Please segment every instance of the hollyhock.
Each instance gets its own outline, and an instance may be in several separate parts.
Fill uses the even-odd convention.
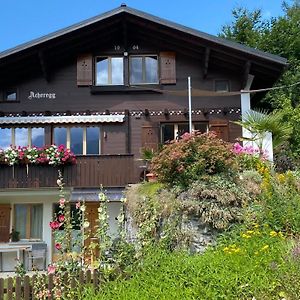
[[[57,250],[61,250],[61,248],[62,248],[60,243],[56,243],[55,246],[55,247]]]
[[[61,223],[63,223],[65,219],[65,216],[63,215],[59,215],[58,217],[58,221]]]
[[[52,265],[49,265],[48,268],[48,274],[54,274],[56,270],[56,267]]]
[[[56,230],[62,225],[57,221],[53,221],[49,223],[50,226],[52,230]]]
[[[63,208],[65,204],[65,201],[67,201],[63,198],[62,198],[59,200],[60,208]]]
[[[76,205],[76,209],[80,209],[81,204],[79,203],[81,202],[77,202]]]

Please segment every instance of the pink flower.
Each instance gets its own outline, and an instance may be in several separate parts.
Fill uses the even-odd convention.
[[[52,230],[54,230],[58,229],[61,225],[58,221],[53,221],[49,223],[50,226]]]
[[[77,202],[76,205],[76,209],[80,209],[81,204],[79,203],[81,202]]]
[[[56,249],[59,250],[62,248],[60,243],[56,243],[55,246]]]
[[[65,199],[63,198],[62,197],[59,201],[60,207],[64,207],[65,203]]]
[[[52,265],[49,265],[48,268],[48,274],[54,274],[56,270],[56,267]]]
[[[65,218],[65,216],[63,215],[59,215],[58,218],[58,220],[60,223],[64,222]]]

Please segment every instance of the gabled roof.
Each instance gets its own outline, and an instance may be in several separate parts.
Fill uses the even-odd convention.
[[[107,12],[70,26],[47,35],[36,39],[0,53],[0,60],[4,58],[30,48],[36,46],[81,29],[88,26],[105,20],[120,14],[126,14],[141,18],[181,32],[213,43],[221,46],[235,50],[272,62],[282,65],[287,65],[287,60],[282,57],[268,53],[237,43],[199,31],[158,17],[123,5],[122,6]]]

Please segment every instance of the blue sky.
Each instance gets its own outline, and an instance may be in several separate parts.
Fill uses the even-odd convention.
[[[274,17],[282,14],[281,0],[212,0],[208,1],[194,0],[167,0],[129,0],[125,1],[107,0],[1,0],[0,19],[0,52],[49,33],[96,15],[117,7],[123,2],[129,6],[158,16],[215,35],[220,32],[222,25],[228,23],[232,20],[231,11],[234,7],[242,6],[251,9],[260,8],[266,18]]]

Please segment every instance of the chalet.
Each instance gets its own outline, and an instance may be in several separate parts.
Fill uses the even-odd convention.
[[[159,145],[175,138],[189,130],[188,115],[187,77],[191,76],[193,93],[192,102],[192,128],[204,132],[212,130],[225,140],[233,142],[242,135],[242,128],[229,121],[236,120],[262,97],[262,93],[251,95],[242,91],[272,87],[288,63],[284,58],[260,51],[189,28],[122,5],[121,7],[6,51],[0,53],[0,148],[5,149],[11,146],[25,146],[64,145],[76,155],[77,163],[60,167],[40,164],[0,164],[0,245],[6,245],[10,249],[17,249],[15,253],[0,252],[2,270],[12,269],[12,260],[18,251],[18,246],[23,245],[22,251],[39,243],[47,245],[47,262],[52,260],[54,250],[51,231],[49,224],[56,209],[58,197],[57,176],[58,167],[62,170],[66,189],[70,202],[75,204],[78,200],[86,202],[91,224],[96,220],[99,187],[103,186],[111,200],[109,208],[111,231],[115,232],[115,220],[120,208],[120,199],[125,186],[140,181],[143,174],[143,163],[140,159],[141,149],[146,148],[157,149]],[[8,244],[12,228],[20,233],[20,242]]]

